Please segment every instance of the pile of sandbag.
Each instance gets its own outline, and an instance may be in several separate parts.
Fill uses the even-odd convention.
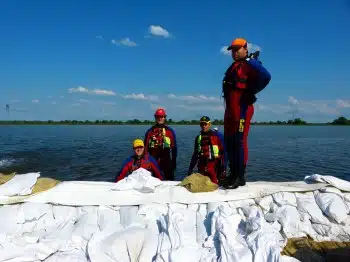
[[[316,175],[306,178],[307,184],[290,182],[289,186],[275,187],[294,189],[301,192],[268,191],[254,192],[248,191],[268,187],[272,188],[272,183],[249,183],[240,190],[227,191],[218,189],[209,193],[190,193],[189,188],[200,192],[194,181],[204,181],[201,177],[189,179],[180,185],[176,183],[161,182],[141,170],[116,184],[94,182],[61,183],[53,188],[29,198],[22,199],[25,203],[0,206],[0,261],[51,261],[89,261],[93,262],[132,261],[153,261],[157,262],[196,261],[200,262],[227,261],[296,261],[292,255],[304,262],[305,258],[291,248],[291,239],[310,238],[317,241],[335,241],[344,243],[350,241],[350,196],[348,192],[348,182],[329,177]],[[80,198],[75,199],[81,203],[81,195],[92,195],[90,201],[97,197],[101,201],[114,194],[125,195],[124,203],[130,201],[129,197],[135,197],[132,201],[133,205],[60,205],[57,198],[54,204],[50,203],[55,196],[72,197],[76,194],[76,185],[81,192]],[[31,194],[38,175],[32,174],[17,179],[22,182],[15,185],[8,184],[12,179],[0,186],[0,197],[9,198],[20,195]],[[191,195],[188,204],[175,202],[176,196],[181,193],[181,200],[186,198],[186,192]],[[237,200],[203,202],[207,199],[229,199],[232,191]],[[320,187],[309,186],[310,181],[322,183]],[[160,201],[145,203],[145,198]],[[319,188],[310,192],[304,192],[308,188]],[[302,246],[294,245],[293,249],[300,250]],[[160,193],[164,193],[164,199],[159,199]],[[260,197],[249,198],[252,194]],[[181,188],[191,183],[191,187]],[[305,255],[312,259],[313,255]]]

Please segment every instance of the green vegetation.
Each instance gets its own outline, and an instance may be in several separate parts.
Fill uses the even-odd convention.
[[[144,120],[134,119],[132,120],[123,121],[113,120],[99,120],[93,121],[86,120],[84,121],[72,120],[52,121],[54,120],[42,121],[32,121],[18,120],[0,121],[0,125],[151,125],[155,122],[152,120]],[[340,117],[329,123],[309,123],[299,118],[294,119],[294,120],[270,122],[253,122],[252,125],[350,125],[350,120],[344,117]],[[199,120],[189,120],[173,121],[172,119],[168,119],[168,124],[175,125],[199,125]],[[223,125],[223,120],[214,119],[212,122],[213,125]]]

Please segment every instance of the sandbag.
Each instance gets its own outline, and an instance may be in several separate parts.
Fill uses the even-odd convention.
[[[209,192],[214,191],[218,189],[218,185],[212,182],[210,178],[206,176],[202,175],[198,173],[194,173],[184,179],[178,186],[182,186],[186,188],[188,190],[193,193],[204,192]]]
[[[10,174],[5,175],[7,174],[4,174],[0,173],[0,185],[5,183],[7,182],[15,176],[17,174],[14,172]]]

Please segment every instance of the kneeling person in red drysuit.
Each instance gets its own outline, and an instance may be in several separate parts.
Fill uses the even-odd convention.
[[[245,173],[248,157],[247,139],[250,126],[251,119],[254,113],[254,107],[253,105],[256,101],[256,94],[263,90],[267,86],[271,79],[271,75],[262,65],[262,63],[255,58],[248,58],[247,40],[240,38],[233,41],[227,50],[232,50],[232,57],[234,61],[231,66],[227,69],[223,82],[223,94],[225,102],[224,129],[225,147],[226,147],[230,171],[227,181],[222,185],[227,188],[235,188],[245,185]]]
[[[195,139],[194,150],[188,172],[188,176],[191,174],[196,164],[198,165],[198,170],[202,175],[206,175],[210,178],[212,182],[217,184],[220,177],[225,175],[226,171],[226,156],[224,144],[223,137],[221,133],[217,131],[211,130],[211,123],[209,117],[203,116],[200,120],[201,131],[199,135],[197,135]]]
[[[147,130],[144,141],[145,145],[145,152],[147,152],[153,157],[157,160],[159,166],[164,175],[165,180],[174,180],[174,175],[176,167],[177,151],[177,144],[175,131],[172,128],[165,124],[166,118],[166,111],[162,108],[158,108],[154,115],[156,124]]]
[[[144,145],[143,140],[139,139],[135,139],[133,143],[133,147],[135,154],[125,160],[122,167],[117,176],[115,180],[117,182],[121,180],[126,177],[134,171],[140,168],[143,168],[151,172],[153,176],[161,180],[163,180],[163,176],[155,159],[147,154],[144,153]]]

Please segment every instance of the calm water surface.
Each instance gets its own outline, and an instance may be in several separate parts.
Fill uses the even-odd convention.
[[[32,172],[41,172],[41,176],[50,177],[62,180],[81,180],[112,181],[121,166],[122,161],[132,153],[131,143],[134,138],[143,136],[148,126],[0,126],[0,172],[6,173],[14,171],[19,173]],[[247,179],[251,181],[261,180],[276,181],[303,180],[304,176],[316,173],[323,175],[332,175],[343,179],[350,180],[350,127],[316,126],[299,127],[295,126],[252,126],[249,138],[249,157]],[[179,150],[177,174],[177,179],[181,179],[187,172],[188,167],[194,144],[194,139],[200,128],[196,126],[174,126],[177,136]]]

